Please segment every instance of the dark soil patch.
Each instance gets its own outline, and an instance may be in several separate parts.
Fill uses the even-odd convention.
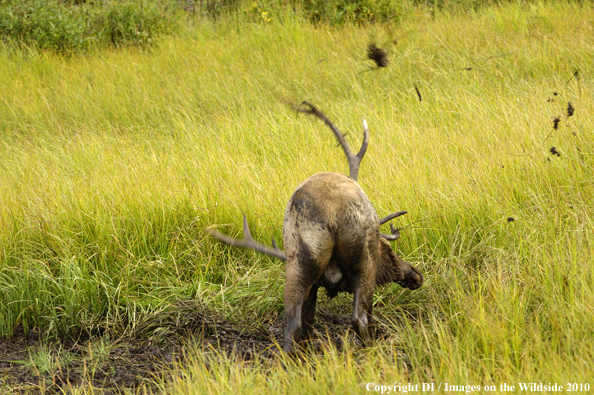
[[[152,345],[147,340],[133,339],[105,343],[104,352],[98,352],[96,346],[101,339],[89,340],[69,345],[58,341],[48,341],[42,342],[36,338],[19,333],[9,340],[0,340],[0,393],[8,392],[33,394],[60,393],[81,385],[101,389],[100,393],[116,393],[125,388],[136,388],[149,383],[180,360],[181,346],[172,344]]]
[[[137,389],[143,386],[150,390],[156,390],[156,379],[166,380],[172,369],[184,362],[186,350],[200,347],[217,350],[244,360],[253,360],[256,355],[260,358],[272,359],[279,353],[284,329],[284,317],[280,317],[267,328],[259,330],[245,330],[211,314],[191,314],[187,306],[182,306],[186,319],[174,326],[163,317],[167,314],[160,313],[158,319],[138,331],[136,336],[111,341],[98,337],[76,341],[43,341],[39,331],[31,331],[27,334],[18,329],[12,339],[0,340],[0,393],[30,393],[35,394],[60,393],[79,386],[92,387],[100,394],[116,394],[125,389]],[[312,343],[316,350],[329,339],[340,350],[347,333],[348,341],[358,342],[350,329],[350,318],[319,311],[317,315],[316,338]],[[40,366],[39,356],[42,352],[51,357],[40,360],[53,360],[53,364]],[[163,325],[167,325],[167,335],[156,340],[150,335],[163,330]]]

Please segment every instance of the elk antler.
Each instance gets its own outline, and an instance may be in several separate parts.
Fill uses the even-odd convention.
[[[391,235],[388,235],[381,233],[380,234],[381,237],[387,240],[393,241],[399,239],[401,235],[400,232],[403,228],[395,228],[392,223],[390,225],[391,231]],[[401,211],[389,215],[385,217],[380,220],[380,225],[381,225],[395,218],[405,214],[408,212],[406,211]]]
[[[243,213],[243,226],[244,240],[234,239],[214,230],[207,229],[206,232],[217,239],[225,243],[233,246],[249,248],[276,258],[286,261],[286,256],[284,252],[278,248],[278,247],[273,236],[272,239],[273,248],[268,247],[257,242],[252,238],[247,221],[247,217]]]
[[[393,219],[403,215],[407,214],[407,211],[400,211],[389,215],[385,217],[380,220],[380,225],[382,225]]]
[[[342,133],[332,122],[326,115],[311,104],[305,101],[303,101],[300,106],[296,106],[296,111],[299,112],[313,115],[324,121],[327,126],[332,130],[347,157],[349,163],[350,177],[357,182],[359,166],[368,146],[369,138],[369,132],[366,120],[363,120],[364,134],[363,141],[360,151],[355,155],[353,154],[347,141]]]

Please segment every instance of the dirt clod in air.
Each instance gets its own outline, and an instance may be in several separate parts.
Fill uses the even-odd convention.
[[[373,43],[368,46],[367,53],[367,57],[372,60],[376,63],[377,67],[387,67],[389,63],[388,57],[386,51],[383,49],[378,47]]]
[[[574,115],[575,108],[572,106],[571,102],[568,102],[567,111],[567,116],[570,117]]]

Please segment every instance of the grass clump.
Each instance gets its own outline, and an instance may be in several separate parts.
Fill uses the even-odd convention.
[[[47,376],[62,368],[66,368],[69,362],[73,360],[73,356],[67,352],[66,352],[61,349],[53,349],[47,345],[43,344],[39,347],[30,351],[29,360],[26,365],[33,369],[41,376]]]

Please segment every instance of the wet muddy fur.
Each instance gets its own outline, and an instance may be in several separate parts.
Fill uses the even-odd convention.
[[[419,271],[396,255],[388,242],[380,238],[380,221],[375,209],[358,184],[350,178],[341,174],[324,172],[316,174],[304,181],[294,192],[287,206],[283,227],[284,247],[287,258],[286,267],[285,303],[286,325],[283,349],[290,354],[294,342],[311,336],[319,287],[325,287],[330,298],[341,292],[354,293],[354,302],[351,320],[354,329],[364,342],[369,338],[369,327],[372,322],[372,304],[375,285],[394,282],[414,290],[422,285],[423,279]]]

